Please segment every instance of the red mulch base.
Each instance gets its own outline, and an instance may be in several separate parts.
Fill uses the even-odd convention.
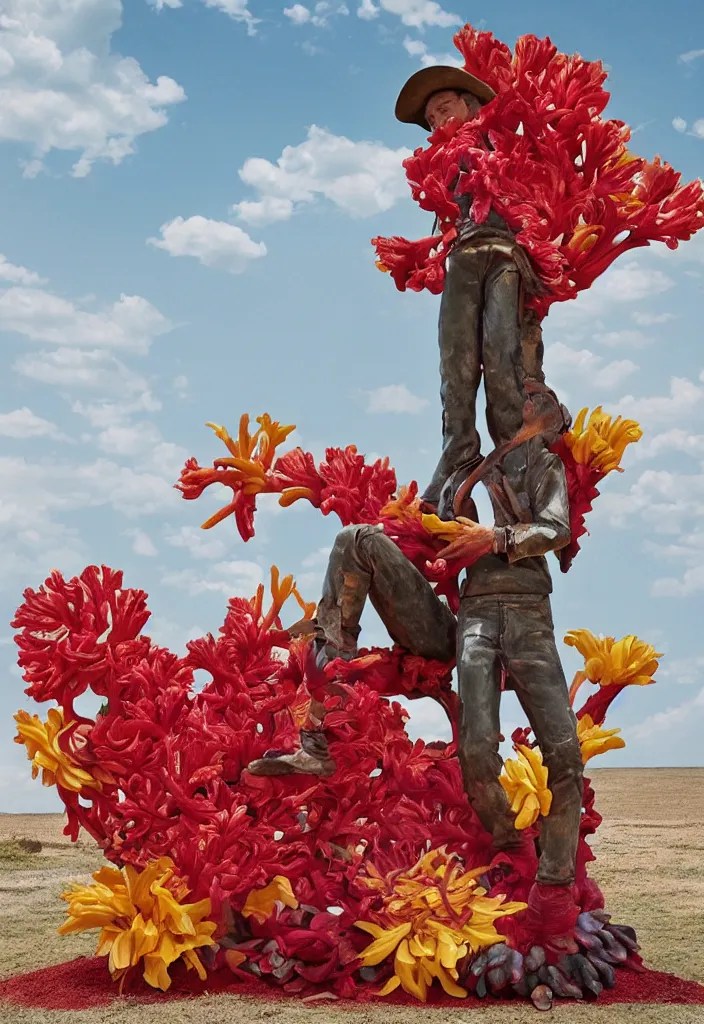
[[[48,1009],[78,1010],[107,1005],[117,998],[117,988],[110,979],[106,958],[81,958],[24,975],[19,975],[0,982],[0,997],[25,1007]],[[125,989],[125,994],[142,1002],[156,1002],[168,999],[218,993],[230,993],[265,999],[291,999],[300,1002],[300,997],[286,995],[276,988],[255,980],[239,980],[227,969],[211,973],[206,982],[200,982],[195,974],[178,968],[172,971],[173,983],[167,994],[149,988],[139,975]],[[624,970],[619,972],[617,986],[614,990],[604,991],[597,1003],[704,1004],[704,985],[655,971],[639,973]],[[433,989],[429,1005],[458,1007],[459,1001]],[[418,1005],[416,1000],[397,992],[379,1001],[399,1005]],[[462,1003],[464,1009],[481,1006],[484,1001],[470,997]],[[358,1002],[369,1002],[376,999],[371,991],[363,991]]]

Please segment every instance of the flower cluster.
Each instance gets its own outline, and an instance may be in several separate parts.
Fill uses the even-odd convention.
[[[487,890],[476,882],[488,869],[487,865],[467,872],[459,861],[442,849],[429,851],[409,870],[392,872],[383,877],[370,861],[366,866],[366,876],[360,877],[360,884],[376,894],[381,905],[374,912],[375,921],[361,920],[356,922],[357,927],[372,935],[374,941],[358,954],[362,965],[368,967],[379,965],[393,956],[393,972],[379,993],[386,996],[400,986],[408,993],[425,1002],[429,986],[437,979],[446,993],[459,998],[467,997],[467,989],[458,985],[459,974],[458,967],[462,961],[485,948],[503,942],[504,938],[496,929],[494,921],[526,909],[526,903],[507,902],[505,897],[487,897]]]
[[[207,898],[191,905],[182,902],[189,892],[188,887],[176,877],[174,863],[167,857],[163,857],[138,870],[129,865],[121,871],[105,867],[95,873],[93,885],[75,885],[61,897],[68,904],[67,921],[58,928],[62,935],[101,928],[97,955],[109,955],[108,965],[113,979],[123,981],[130,969],[142,963],[144,980],[153,987],[166,991],[170,986],[169,967],[181,958],[189,970],[194,968],[203,981],[207,975],[196,950],[214,945],[215,923],[206,919],[211,911],[211,902]]]
[[[489,84],[498,95],[468,124],[454,121],[438,129],[404,164],[412,195],[421,207],[437,216],[438,235],[412,242],[400,237],[374,239],[380,269],[389,271],[398,289],[443,291],[445,259],[457,234],[460,213],[457,198],[469,195],[474,223],[483,224],[492,208],[503,217],[532,262],[544,289],[528,301],[542,319],[553,302],[572,298],[592,284],[620,254],[657,240],[673,248],[704,226],[704,188],[699,180],[683,185],[678,173],[657,158],[649,163],[628,151],[630,131],[622,122],[601,117],[608,101],[603,64],[560,53],[550,40],[528,35],[518,38],[514,52],[490,34],[465,26],[453,38],[468,71]]]

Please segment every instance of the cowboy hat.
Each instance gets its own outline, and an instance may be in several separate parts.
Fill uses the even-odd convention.
[[[430,97],[435,93],[446,90],[470,93],[483,103],[487,103],[497,95],[491,87],[463,69],[451,66],[434,65],[422,69],[411,76],[402,88],[397,100],[395,110],[396,119],[404,123],[417,124],[430,132],[430,127],[425,118],[425,107]]]

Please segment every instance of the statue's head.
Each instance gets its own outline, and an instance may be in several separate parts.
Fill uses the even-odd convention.
[[[397,119],[404,123],[418,124],[427,131],[433,131],[453,118],[457,118],[463,123],[476,117],[482,105],[491,101],[496,95],[491,87],[466,71],[457,67],[434,65],[417,71],[404,85],[398,97],[395,112]]]
[[[425,120],[433,132],[454,117],[464,123],[473,119],[478,114],[482,104],[472,93],[456,90],[444,89],[432,94],[425,105],[424,112]]]

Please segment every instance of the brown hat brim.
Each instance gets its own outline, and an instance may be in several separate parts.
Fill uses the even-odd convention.
[[[403,123],[416,124],[430,132],[430,127],[425,118],[425,107],[430,97],[435,93],[445,90],[453,90],[472,93],[482,104],[491,101],[496,95],[492,88],[471,74],[460,68],[450,66],[434,65],[422,69],[412,75],[402,88],[397,100],[395,110],[395,117]]]

